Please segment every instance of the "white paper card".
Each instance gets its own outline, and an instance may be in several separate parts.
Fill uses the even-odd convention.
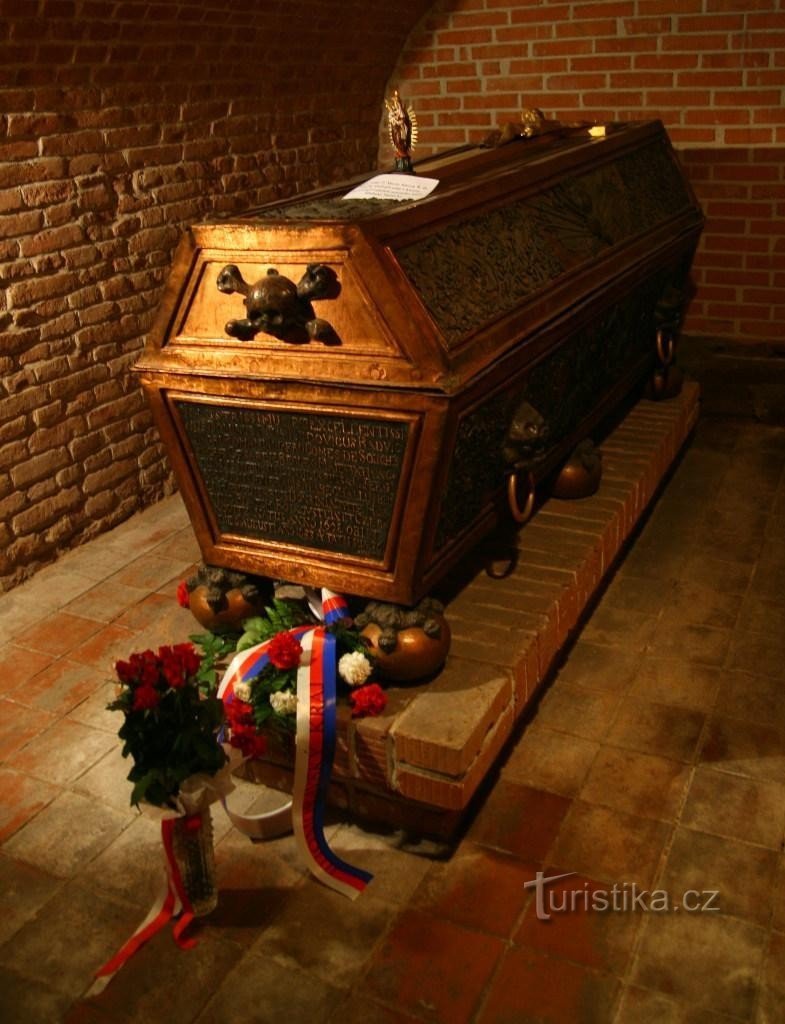
[[[361,184],[342,197],[346,199],[389,199],[403,201],[421,199],[431,193],[439,183],[438,179],[399,173],[390,173],[378,175]]]

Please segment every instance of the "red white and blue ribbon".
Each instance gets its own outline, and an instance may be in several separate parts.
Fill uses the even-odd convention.
[[[174,852],[173,844],[174,816],[161,820],[162,839],[165,858],[165,878],[160,892],[147,915],[133,934],[110,960],[105,963],[96,973],[96,980],[88,992],[88,996],[96,995],[103,990],[117,971],[151,938],[167,925],[170,920],[174,920],[173,935],[176,943],[183,949],[193,948],[197,943],[195,939],[184,938],[184,932],[194,919],[194,914]],[[186,815],[186,827],[196,829],[202,828],[202,814]]]
[[[335,637],[321,625],[297,626],[289,631],[301,644],[302,650],[297,676],[296,748],[292,801],[280,808],[264,815],[244,816],[228,812],[236,827],[255,838],[271,838],[282,833],[291,824],[299,851],[312,874],[329,887],[354,900],[374,877],[369,873],[346,863],[331,850],[324,835],[324,813],[336,741],[336,701],[337,657]],[[218,696],[227,703],[233,701],[236,684],[252,680],[270,662],[267,652],[270,640],[238,654],[229,665],[218,691]],[[309,593],[309,603],[317,615],[327,625],[349,616],[344,598],[323,589],[321,605]]]

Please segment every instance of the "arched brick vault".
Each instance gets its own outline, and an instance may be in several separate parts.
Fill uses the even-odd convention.
[[[231,0],[0,0],[0,575],[0,588],[8,588],[62,551],[115,524],[171,488],[169,466],[130,368],[141,350],[181,231],[211,210],[240,210],[375,167],[377,134],[384,87],[403,42],[431,0]]]

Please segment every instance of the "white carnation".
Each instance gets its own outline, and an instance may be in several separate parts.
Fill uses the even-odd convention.
[[[338,663],[338,669],[341,677],[349,686],[362,686],[372,674],[372,667],[367,657],[360,651],[343,654]]]
[[[234,686],[234,694],[238,700],[249,704],[251,700],[251,688],[249,684],[245,682],[237,682]]]
[[[297,698],[295,693],[287,691],[274,692],[270,696],[270,703],[274,711],[280,714],[296,714],[297,706]]]

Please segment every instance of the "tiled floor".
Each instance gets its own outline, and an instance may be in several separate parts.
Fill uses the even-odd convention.
[[[344,1024],[584,1022],[717,1024],[737,1020],[774,1024],[785,1017],[785,429],[705,419],[639,538],[617,572],[527,725],[511,746],[486,798],[454,849],[337,820],[330,828],[334,849],[377,875],[369,890],[352,904],[305,876],[289,838],[256,847],[230,829],[221,809],[215,815],[221,901],[192,951],[179,951],[166,931],[146,945],[98,998],[83,1001],[92,973],[131,932],[151,902],[160,854],[157,827],[130,810],[114,716],[106,712],[113,660],[143,647],[186,638],[196,624],[174,601],[175,585],[198,556],[180,500],[173,497],[70,555],[0,600],[0,1020],[10,1022],[340,1022]],[[717,890],[717,910],[653,912],[631,907],[634,884],[680,903],[684,892]],[[532,881],[537,871],[568,876],[541,887],[549,921],[539,920]],[[628,908],[603,912],[591,908],[604,897]],[[247,787],[236,799],[256,797]]]

